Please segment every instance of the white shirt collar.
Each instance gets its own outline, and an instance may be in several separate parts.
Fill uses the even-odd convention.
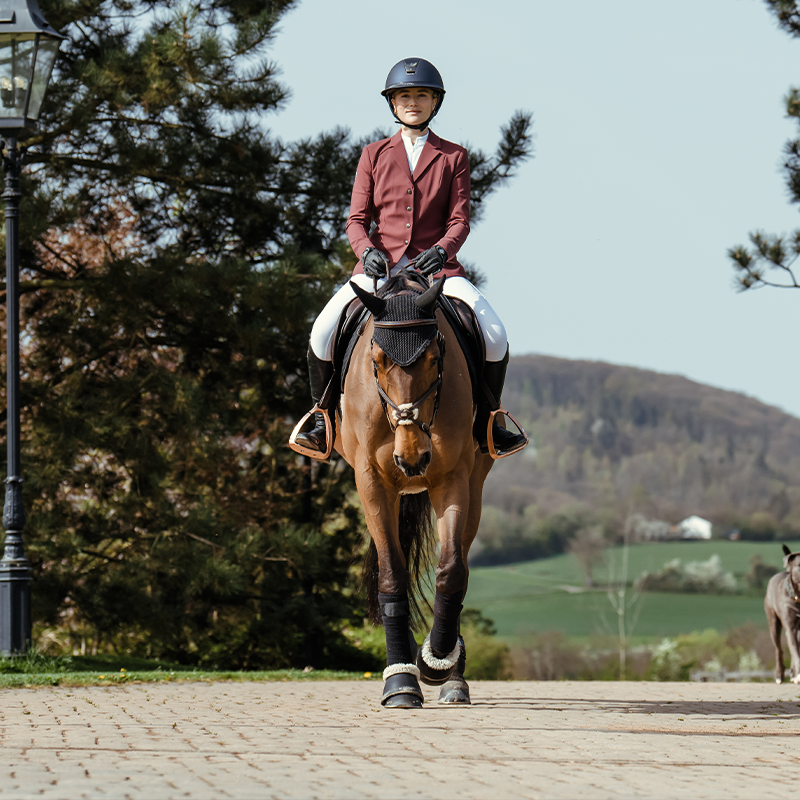
[[[401,137],[406,151],[411,173],[413,173],[423,148],[428,138],[429,132],[417,138],[416,142],[412,142],[411,137],[408,137],[401,132]]]

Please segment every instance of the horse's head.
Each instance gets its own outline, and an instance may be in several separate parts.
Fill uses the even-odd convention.
[[[374,327],[371,354],[378,391],[387,418],[395,436],[393,457],[395,463],[407,477],[423,477],[432,459],[430,428],[437,412],[444,355],[444,338],[439,334],[435,308],[443,288],[444,278],[426,291],[420,291],[401,274],[387,283],[376,297],[351,284],[364,304],[374,315]]]

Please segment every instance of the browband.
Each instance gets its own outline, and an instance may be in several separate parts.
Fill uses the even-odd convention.
[[[429,319],[423,319],[399,321],[374,321],[374,327],[379,328],[386,328],[390,329],[395,328],[434,326],[438,327],[438,318],[431,318]]]

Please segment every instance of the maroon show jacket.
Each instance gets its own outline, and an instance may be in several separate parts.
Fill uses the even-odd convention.
[[[437,275],[467,276],[456,255],[469,234],[470,171],[467,151],[463,147],[441,139],[430,130],[412,177],[400,131],[390,138],[369,144],[362,151],[353,188],[350,211],[346,231],[354,252],[359,259],[353,274],[363,274],[362,256],[367,247],[375,247],[388,255],[393,267],[406,252],[410,260],[433,245],[440,245],[449,256],[445,268]],[[369,235],[373,220],[377,226]]]

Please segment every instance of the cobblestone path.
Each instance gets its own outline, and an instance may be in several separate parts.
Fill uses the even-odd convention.
[[[788,798],[796,794],[800,760],[800,688],[790,684],[588,683],[474,682],[472,707],[437,706],[435,690],[426,689],[427,704],[421,711],[388,711],[379,706],[379,682],[220,683],[132,684],[117,687],[0,689],[0,799],[35,798],[129,798],[142,800],[236,798],[371,798],[504,799],[509,798]]]

